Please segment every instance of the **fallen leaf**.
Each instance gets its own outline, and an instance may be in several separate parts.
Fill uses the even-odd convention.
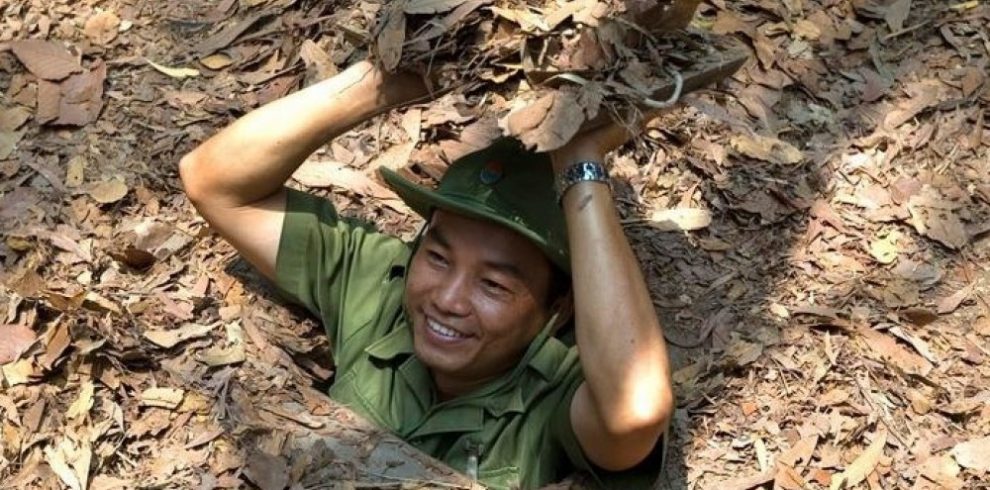
[[[533,102],[509,114],[504,122],[510,136],[514,136],[520,140],[528,147],[540,152],[555,150],[569,142],[580,129],[586,118],[585,110],[574,91],[559,89],[545,95]]]
[[[919,469],[919,473],[929,480],[939,485],[939,489],[950,490],[960,490],[965,487],[965,483],[958,476],[961,470],[959,466],[950,455],[946,454],[938,456],[931,456],[921,462]]]
[[[385,23],[383,28],[379,34],[377,40],[377,53],[384,69],[389,72],[393,71],[399,64],[402,56],[403,44],[405,40],[406,24],[406,15],[402,9],[403,7],[401,2],[391,2],[388,6],[385,12]]]
[[[655,210],[650,218],[650,225],[662,231],[691,231],[703,229],[709,226],[712,220],[712,216],[710,212],[703,209],[682,208]]]
[[[375,158],[369,165],[369,169],[377,169],[381,167],[387,168],[393,170],[397,170],[407,165],[410,157],[415,147],[415,142],[396,144]]]
[[[864,481],[874,471],[882,456],[887,437],[887,432],[885,428],[881,428],[876,435],[875,439],[865,451],[858,457],[841,473],[832,476],[830,490],[838,490],[853,487]]]
[[[30,327],[23,325],[5,325],[0,327],[0,365],[9,363],[18,359],[33,346],[38,337]]]
[[[108,204],[116,202],[125,197],[129,191],[127,186],[121,178],[115,178],[100,182],[95,184],[89,191],[89,195],[96,201],[102,204]]]
[[[121,20],[114,14],[108,11],[104,11],[95,14],[88,18],[83,29],[84,34],[93,42],[100,45],[109,45],[117,36]]]
[[[939,318],[938,314],[926,308],[913,307],[900,311],[898,314],[903,317],[916,326],[925,326],[935,321]]]
[[[875,358],[891,363],[902,371],[911,374],[927,375],[931,370],[933,366],[928,360],[910,351],[901,345],[890,336],[866,326],[857,326],[856,330],[863,338],[865,344],[869,346],[867,354]]]
[[[990,436],[974,439],[958,444],[950,452],[960,466],[983,473],[990,473]]]
[[[93,397],[95,388],[94,384],[92,380],[88,380],[83,382],[77,398],[68,408],[66,412],[66,416],[71,419],[79,418],[88,414],[93,405],[94,401]]]
[[[950,295],[939,300],[936,305],[938,314],[946,314],[954,312],[973,292],[977,284],[975,281]]]
[[[336,162],[322,161],[311,159],[305,162],[293,173],[292,178],[306,186],[315,188],[336,187],[363,195],[384,199],[392,199],[397,197],[391,190],[375,181],[363,173]]]
[[[303,60],[307,68],[312,68],[315,72],[319,81],[330,77],[334,75],[338,72],[337,68],[329,54],[310,39],[305,39],[300,47],[300,56]]]
[[[891,31],[896,32],[903,30],[905,21],[906,21],[909,15],[912,4],[912,0],[897,0],[888,6],[884,18],[891,30]]]
[[[215,325],[207,325],[189,324],[177,329],[169,330],[153,330],[145,331],[143,336],[147,339],[160,347],[167,348],[171,348],[180,343],[190,339],[203,337],[209,334],[213,329]]]
[[[16,148],[18,143],[21,141],[25,133],[23,131],[17,132],[0,131],[0,160],[6,159],[12,155]]]
[[[172,78],[181,80],[186,78],[197,77],[201,74],[198,70],[190,68],[172,67],[161,65],[146,59],[147,63],[160,72]]]
[[[785,490],[802,490],[807,488],[807,483],[798,471],[794,468],[785,464],[777,464],[777,470],[774,481],[774,489],[779,488]]]
[[[64,125],[83,126],[97,120],[103,106],[104,83],[107,76],[107,66],[103,61],[98,61],[90,71],[71,76],[60,84],[59,89],[58,117],[53,124]]]
[[[241,363],[246,359],[245,350],[243,344],[238,342],[231,346],[226,348],[213,348],[196,355],[197,360],[212,367]]]
[[[927,342],[917,336],[910,334],[900,327],[895,326],[888,329],[892,334],[910,344],[923,357],[930,362],[937,364],[938,360],[933,353]]]
[[[748,157],[767,162],[784,165],[792,165],[804,161],[804,154],[797,148],[791,144],[771,136],[753,135],[735,135],[730,140],[730,146],[738,152]]]
[[[79,187],[84,183],[85,179],[84,172],[88,163],[85,157],[77,155],[70,159],[66,166],[66,175],[64,181],[65,186],[69,188]]]
[[[199,59],[200,63],[204,66],[212,70],[220,70],[233,64],[234,61],[229,55],[218,53]]]
[[[408,0],[403,8],[406,14],[432,14],[446,12],[451,10],[468,0]]]
[[[82,490],[81,484],[78,479],[75,473],[66,461],[62,445],[71,444],[67,439],[62,439],[62,443],[57,449],[50,446],[46,446],[43,451],[47,463],[64,484],[73,490]],[[71,447],[68,450],[74,452]]]
[[[29,383],[35,371],[34,364],[31,359],[23,359],[0,366],[3,376],[9,386],[14,386]]]
[[[793,467],[800,465],[808,464],[811,460],[813,454],[818,444],[819,438],[818,434],[814,434],[803,438],[797,442],[794,446],[786,451],[779,457],[779,461],[784,464]]]
[[[18,129],[26,123],[30,119],[32,112],[27,108],[20,106],[16,106],[14,107],[0,110],[0,132],[12,132]]]
[[[147,389],[142,392],[140,399],[142,406],[148,406],[169,409],[173,409],[177,408],[184,398],[185,392],[181,389],[156,387]]]
[[[899,248],[897,244],[898,238],[898,234],[892,233],[870,243],[870,253],[876,261],[884,265],[893,263],[897,259],[899,252]]]
[[[289,468],[285,459],[279,456],[273,456],[261,451],[255,451],[250,456],[246,465],[243,470],[244,476],[263,490],[281,490],[290,484]]]
[[[12,51],[31,73],[44,80],[57,81],[64,79],[70,75],[82,71],[82,67],[74,56],[64,47],[56,42],[35,39],[14,41],[10,45]]]

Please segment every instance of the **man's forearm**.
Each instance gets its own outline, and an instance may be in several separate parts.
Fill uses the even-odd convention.
[[[672,399],[668,361],[661,328],[637,261],[623,231],[608,187],[602,183],[584,182],[574,186],[564,195],[563,206],[567,223],[572,265],[577,340],[586,380],[604,425],[617,434],[657,430],[669,415]],[[585,160],[603,161],[603,156],[592,151],[555,155],[555,165],[558,171],[575,162]]]
[[[422,95],[421,83],[412,76],[399,75],[410,79],[400,83],[389,80],[369,63],[363,62],[354,65],[332,78],[273,102],[246,115],[210,139],[184,158],[180,165],[186,191],[194,202],[208,200],[227,207],[244,206],[265,198],[280,190],[288,178],[311,153],[341,133],[390,107]]]

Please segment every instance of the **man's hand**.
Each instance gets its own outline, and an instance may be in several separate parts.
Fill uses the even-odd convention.
[[[652,451],[674,410],[669,363],[661,327],[638,262],[625,236],[608,186],[595,182],[581,182],[574,185],[565,193],[562,203],[567,224],[571,255],[575,313],[575,329],[585,381],[576,393],[570,407],[572,428],[587,457],[598,466],[608,470],[625,470],[639,463]],[[621,124],[612,124],[577,134],[573,141],[552,153],[554,169],[557,173],[578,162],[590,160],[604,164],[605,155],[628,141],[634,134]]]
[[[418,76],[407,74],[386,74],[368,62],[359,62],[333,77],[266,105],[244,116],[185,156],[179,164],[180,175],[188,197],[207,221],[264,275],[274,279],[276,258],[285,209],[284,184],[295,170],[318,148],[342,133],[376,115],[398,106],[430,98],[426,86]]]

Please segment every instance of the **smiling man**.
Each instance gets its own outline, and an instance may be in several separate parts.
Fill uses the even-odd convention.
[[[509,139],[453,162],[436,190],[418,186],[383,168],[382,178],[411,208],[428,220],[423,232],[413,245],[374,231],[371,225],[340,219],[328,201],[283,186],[306,157],[327,141],[374,115],[424,96],[427,92],[417,76],[385,75],[368,63],[358,63],[339,75],[249,113],[184,157],[179,168],[189,198],[210,224],[287,295],[320,318],[329,334],[337,373],[329,395],[444,462],[494,488],[537,488],[579,470],[589,471],[598,482],[626,488],[649,487],[659,471],[662,435],[674,407],[663,335],[641,272],[621,227],[603,166],[604,155],[628,136],[616,128],[597,129],[551,155],[533,154]],[[576,346],[559,339],[574,336]]]

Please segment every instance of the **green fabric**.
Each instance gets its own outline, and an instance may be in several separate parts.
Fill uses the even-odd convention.
[[[472,453],[478,459],[478,480],[493,488],[535,488],[560,479],[577,470],[595,471],[582,452],[571,427],[569,406],[574,393],[583,380],[576,350],[544,332],[532,343],[519,366],[511,373],[470,395],[438,404],[428,371],[413,354],[411,332],[402,305],[405,271],[412,250],[410,245],[373,230],[370,226],[338,219],[331,204],[323,199],[290,189],[276,266],[277,284],[282,292],[321,319],[330,338],[337,374],[329,393],[332,398],[456,469],[469,474]]]
[[[434,208],[449,209],[470,216],[501,224],[532,240],[560,269],[570,272],[570,266],[565,221],[554,190],[555,181],[550,158],[546,153],[535,153],[524,149],[517,140],[504,138],[484,149],[462,157],[450,165],[435,191],[412,183],[390,169],[381,166],[380,172],[384,180],[410,208],[425,218],[429,218]]]

